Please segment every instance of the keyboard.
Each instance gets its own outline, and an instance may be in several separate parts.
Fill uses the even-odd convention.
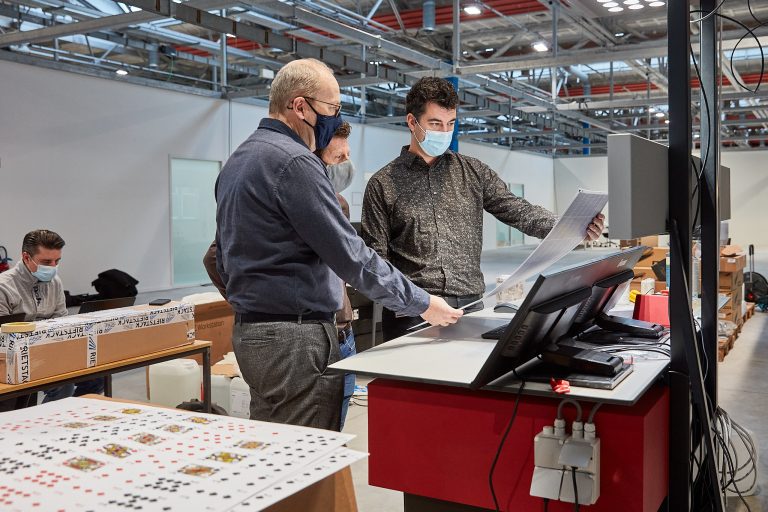
[[[509,324],[505,324],[503,325],[488,331],[482,334],[481,337],[484,339],[494,339],[496,340],[501,339]]]

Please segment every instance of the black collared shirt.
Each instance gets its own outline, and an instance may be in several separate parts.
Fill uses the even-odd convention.
[[[509,192],[506,185],[491,168],[477,159],[449,151],[439,157],[430,167],[419,155],[409,152],[407,145],[398,157],[372,176],[366,188],[362,211],[362,235],[366,243],[429,293],[445,296],[459,296],[484,293],[485,287],[480,265],[483,234],[483,210],[487,211],[500,220],[531,236],[544,238],[554,226],[556,215]]]
[[[230,157],[220,173],[216,186],[217,212],[217,267],[226,288],[227,299],[238,313],[302,314],[313,312],[334,312],[342,307],[342,287],[340,277],[370,298],[408,316],[416,316],[428,309],[429,295],[410,282],[396,269],[364,244],[343,213],[321,161],[288,126],[276,119],[262,119],[259,127]]]

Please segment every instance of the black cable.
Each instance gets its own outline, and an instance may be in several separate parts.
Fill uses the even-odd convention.
[[[576,467],[572,465],[571,470],[572,478],[574,494],[574,512],[578,512],[580,508],[578,496],[578,489],[576,477]]]
[[[543,512],[548,512],[549,503],[549,499],[547,498],[543,498]]]
[[[751,89],[740,80],[736,79],[736,84],[749,92],[757,93],[762,82],[765,69],[765,55],[763,47],[758,37],[753,30],[748,27],[743,23],[731,17],[718,13],[714,13],[717,16],[738,25],[747,32],[741,37],[733,48],[729,60],[731,73],[735,76],[734,67],[734,56],[736,51],[743,40],[749,35],[754,39],[760,51],[761,57],[761,67],[759,79],[754,89]],[[754,28],[758,28],[768,23],[767,21]],[[694,10],[693,12],[706,12],[701,10]]]
[[[498,500],[495,491],[493,480],[493,476],[504,445],[516,417],[518,411],[519,401],[525,385],[525,379],[520,379],[521,383],[516,395],[512,415],[506,428],[499,445],[489,472],[488,481],[496,512],[500,511]]]
[[[763,22],[758,18],[757,17],[754,12],[751,5],[751,0],[747,0],[747,5],[749,12],[751,16],[756,22],[762,26],[765,22]]]
[[[697,12],[707,12],[707,14],[700,18],[695,20],[690,21],[691,24],[698,23],[704,21],[709,18],[717,14],[717,12],[725,2],[725,0],[721,0],[721,2],[711,11],[702,11],[704,10],[691,11],[692,13]]]

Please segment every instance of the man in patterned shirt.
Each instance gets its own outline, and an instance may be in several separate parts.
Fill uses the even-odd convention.
[[[460,307],[480,299],[486,288],[480,266],[483,212],[487,211],[503,222],[531,236],[545,238],[557,220],[554,214],[509,192],[506,185],[491,168],[479,160],[448,150],[452,138],[458,105],[458,96],[450,83],[442,78],[428,77],[420,80],[412,87],[406,98],[407,123],[411,133],[410,145],[403,148],[400,156],[385,166],[371,178],[366,188],[362,211],[362,236],[367,244],[415,283],[432,294],[443,297],[452,307]],[[418,317],[397,316],[385,308],[382,321],[384,339],[389,340],[403,335],[411,327],[423,321]],[[592,241],[601,235],[604,216],[600,213],[587,228],[586,238]]]

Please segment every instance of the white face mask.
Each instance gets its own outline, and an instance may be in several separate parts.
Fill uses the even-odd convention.
[[[453,136],[453,130],[445,132],[440,131],[424,130],[416,120],[416,124],[425,134],[424,141],[419,141],[417,136],[417,141],[424,152],[431,157],[437,157],[443,154],[450,146]]]
[[[351,183],[354,176],[355,170],[354,165],[350,159],[337,164],[327,165],[327,173],[330,180],[336,193],[340,192],[347,188]]]

